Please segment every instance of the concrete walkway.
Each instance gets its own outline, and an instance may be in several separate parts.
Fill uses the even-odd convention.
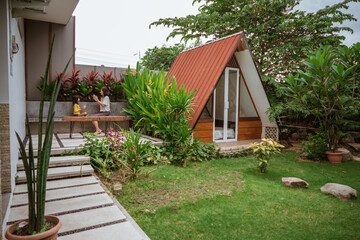
[[[68,139],[68,134],[58,134],[58,140],[54,139],[52,154],[50,161],[49,175],[47,186],[46,214],[56,215],[62,220],[62,226],[59,232],[58,240],[88,240],[92,239],[97,240],[134,240],[149,239],[121,205],[110,194],[93,173],[89,158],[85,156],[56,156],[65,149],[74,151],[76,147],[84,143],[81,134],[74,134],[72,139]],[[11,205],[10,213],[7,224],[9,225],[19,220],[27,218],[28,207],[27,206],[27,189],[24,180],[24,174],[21,160],[19,160],[18,166],[17,183]],[[37,141],[37,137],[33,137],[33,141]]]

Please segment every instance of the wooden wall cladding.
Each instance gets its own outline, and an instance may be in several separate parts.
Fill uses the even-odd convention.
[[[196,138],[199,138],[201,142],[209,142],[209,143],[213,141],[213,123],[212,121],[208,122],[204,122],[200,121],[196,124],[193,135],[195,139]]]
[[[262,129],[262,125],[261,121],[239,121],[238,128],[238,141],[242,140],[255,139],[260,139],[261,137]]]

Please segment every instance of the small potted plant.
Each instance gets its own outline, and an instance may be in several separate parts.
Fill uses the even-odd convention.
[[[339,164],[342,162],[343,152],[341,151],[336,151],[338,144],[340,136],[340,132],[339,127],[337,124],[333,123],[328,125],[328,128],[326,132],[326,135],[328,139],[329,145],[330,150],[329,150],[325,152],[330,163],[335,164]]]
[[[29,150],[27,155],[23,142],[16,131],[16,135],[20,146],[20,153],[24,165],[27,181],[28,203],[28,219],[19,221],[10,226],[7,230],[5,235],[8,240],[23,239],[37,240],[44,239],[57,239],[57,233],[61,226],[61,222],[59,218],[54,216],[45,216],[46,186],[47,177],[53,134],[54,125],[53,118],[55,113],[54,110],[61,83],[65,74],[61,74],[60,78],[58,78],[54,85],[54,88],[51,95],[46,125],[45,137],[43,141],[42,127],[43,109],[46,95],[45,91],[46,87],[42,88],[39,114],[38,137],[38,156],[37,167],[35,167],[34,160],[34,153],[31,135],[28,115],[26,119],[27,134],[29,141]],[[44,77],[41,78],[43,86],[46,86],[48,79],[50,62],[53,46],[54,39],[53,37]],[[63,72],[65,73],[70,61],[69,60]]]
[[[283,148],[284,146],[278,143],[272,139],[270,137],[269,139],[263,138],[261,142],[251,143],[250,142],[250,146],[254,155],[258,162],[258,169],[259,167],[261,173],[265,173],[267,171],[267,167],[270,159],[273,153],[277,153],[280,152],[280,148]]]

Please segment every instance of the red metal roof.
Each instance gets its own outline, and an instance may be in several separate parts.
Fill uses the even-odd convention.
[[[231,36],[220,39],[198,47],[180,53],[172,65],[169,71],[170,77],[175,77],[178,85],[179,86],[183,85],[189,91],[197,90],[193,100],[193,117],[189,123],[191,127],[194,127],[206,103],[213,91],[227,63],[238,45],[243,33],[239,33]]]

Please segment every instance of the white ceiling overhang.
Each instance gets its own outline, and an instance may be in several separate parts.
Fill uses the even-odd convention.
[[[22,17],[28,19],[48,22],[62,24],[67,24],[72,15],[73,12],[78,4],[79,0],[12,0],[11,2],[12,12],[12,16],[15,18]]]

